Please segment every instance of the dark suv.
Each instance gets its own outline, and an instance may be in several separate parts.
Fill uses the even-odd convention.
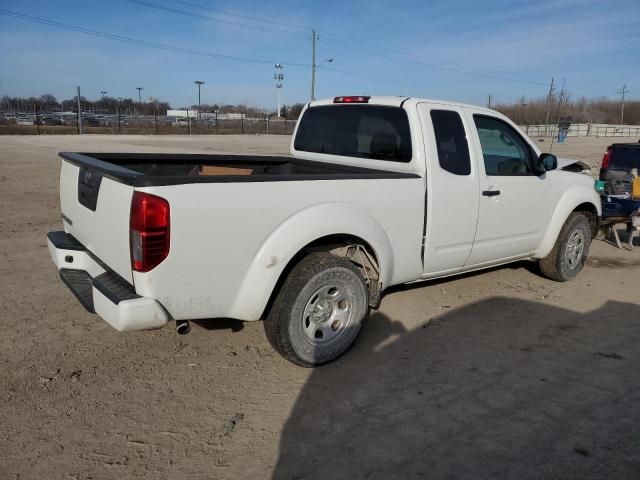
[[[613,144],[608,147],[603,157],[600,172],[599,179],[606,181],[628,181],[630,169],[637,168],[640,172],[640,142],[638,143],[627,143]]]

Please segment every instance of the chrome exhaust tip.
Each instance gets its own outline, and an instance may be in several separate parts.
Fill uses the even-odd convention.
[[[190,331],[190,324],[188,320],[177,320],[176,323],[176,330],[179,335],[185,335],[189,333]]]

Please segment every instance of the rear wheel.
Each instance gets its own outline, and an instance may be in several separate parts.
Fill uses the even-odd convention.
[[[560,233],[552,250],[548,256],[539,261],[539,265],[542,272],[545,276],[551,279],[564,282],[573,279],[582,269],[586,261],[591,241],[591,227],[588,219],[581,213],[574,212],[569,216]]]
[[[326,253],[313,253],[301,260],[291,271],[284,282],[264,323],[266,335],[276,350],[289,360],[298,365],[307,367],[319,365],[334,360],[343,354],[353,343],[369,310],[367,289],[363,277],[355,265],[347,259]]]

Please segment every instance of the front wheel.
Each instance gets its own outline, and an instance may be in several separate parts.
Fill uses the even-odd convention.
[[[586,261],[591,241],[591,227],[588,219],[581,213],[574,212],[568,218],[563,226],[552,250],[548,256],[539,261],[539,265],[543,274],[550,279],[562,282],[573,279],[582,269]]]
[[[273,347],[287,359],[300,366],[310,367],[329,362],[341,356],[353,343],[369,310],[367,289],[363,277],[355,265],[347,259],[326,253],[312,253],[300,261],[291,271],[285,280],[264,323],[266,334]]]

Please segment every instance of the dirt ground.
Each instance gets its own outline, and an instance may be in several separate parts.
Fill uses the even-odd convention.
[[[59,151],[234,152],[287,153],[289,137],[276,136],[175,137],[23,136],[0,138],[0,355],[0,479],[109,479],[113,478],[178,479],[502,478],[535,479],[640,478],[640,247],[631,252],[595,240],[586,269],[572,282],[559,284],[540,277],[532,264],[523,263],[456,278],[392,289],[369,319],[355,346],[341,360],[314,370],[296,368],[271,350],[260,323],[221,322],[193,324],[190,335],[178,338],[171,327],[151,332],[117,333],[96,316],[87,314],[59,279],[46,248],[46,231],[59,228],[58,190]],[[598,164],[610,139],[570,139],[553,152]]]

